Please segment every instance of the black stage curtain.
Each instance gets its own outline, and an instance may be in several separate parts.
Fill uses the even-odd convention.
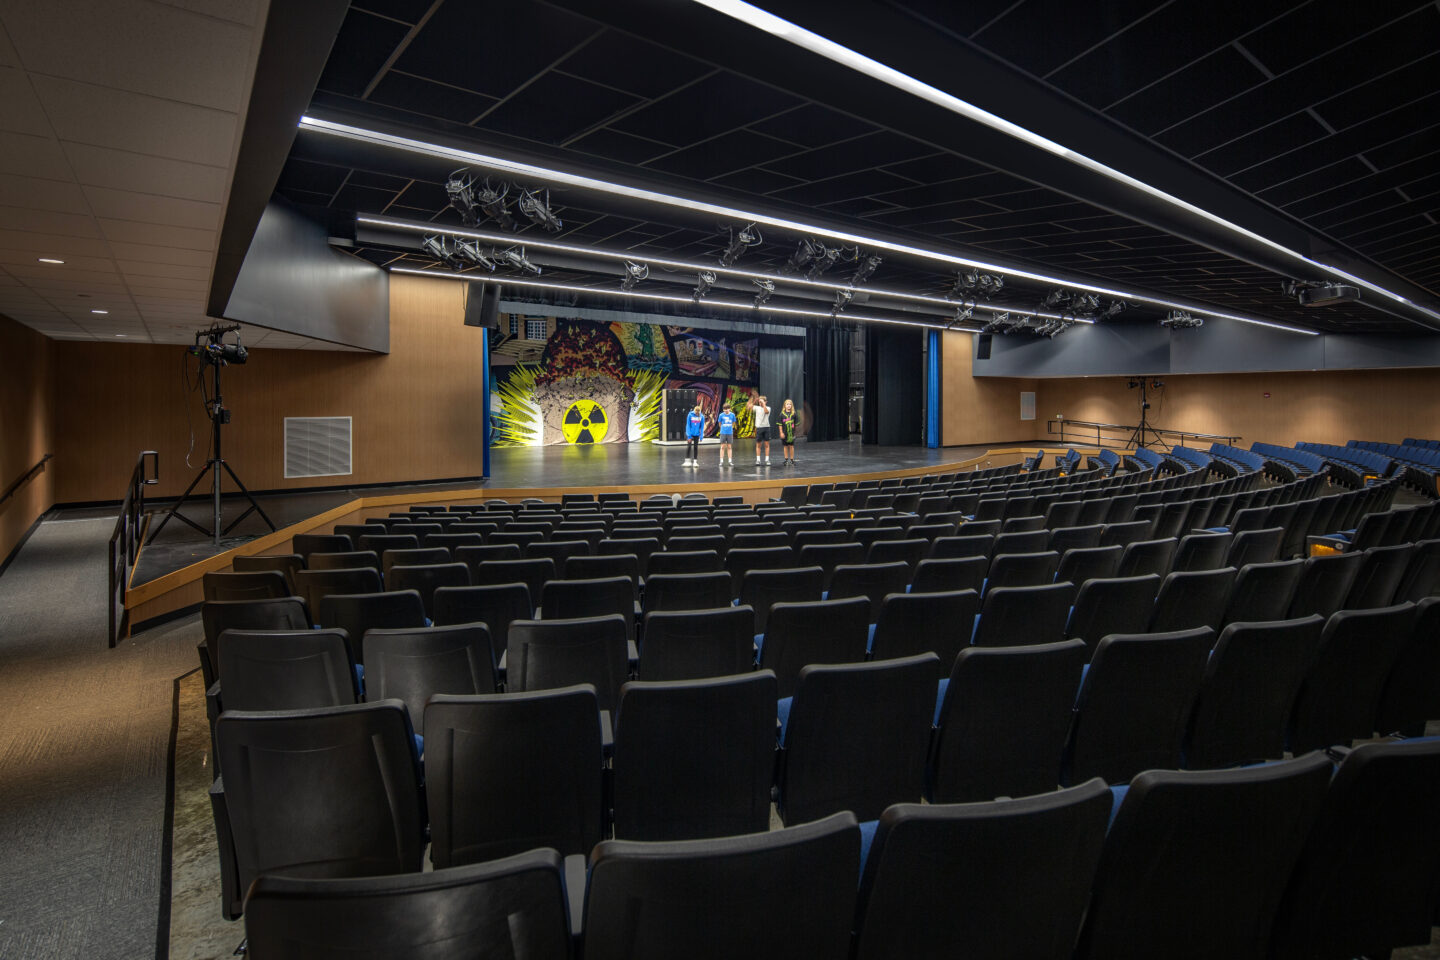
[[[866,359],[862,442],[880,445],[911,445],[923,442],[922,425],[923,366],[922,359],[923,331],[917,328],[881,327],[872,324],[865,329]]]
[[[814,442],[848,439],[847,415],[851,328],[847,325],[832,323],[810,327],[805,338],[804,389],[810,416],[807,437]]]

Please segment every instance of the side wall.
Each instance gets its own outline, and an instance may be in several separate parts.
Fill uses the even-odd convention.
[[[56,453],[53,408],[54,342],[35,331],[0,315],[0,492],[21,476],[47,453]],[[23,484],[12,497],[0,505],[0,564],[7,558],[30,527],[55,501],[56,460],[52,460],[45,468]]]
[[[1043,415],[1037,410],[1037,421],[1020,420],[1020,392],[1036,390],[1036,380],[1027,379],[974,377],[972,373],[974,334],[951,331],[942,334],[942,407],[941,444],[947,446],[1032,440],[1044,433]]]
[[[1257,440],[1286,444],[1303,441],[1343,444],[1354,438],[1398,443],[1406,437],[1440,437],[1440,369],[1408,370],[1161,376],[1165,390],[1151,395],[1150,423],[1158,427],[1214,434],[1238,434],[1244,447]],[[1037,388],[1037,425],[1043,435],[1045,421],[1059,414],[1068,419],[1127,424],[1138,422],[1138,391],[1128,389],[1126,378],[1103,377],[1079,379],[1041,379]]]
[[[390,354],[382,355],[316,350],[253,350],[248,364],[222,371],[223,397],[234,416],[223,437],[225,457],[251,490],[474,477],[482,473],[483,387],[481,329],[463,326],[463,284],[396,274],[390,282]],[[211,431],[198,395],[182,384],[182,347],[174,345],[129,345],[77,342],[56,344],[56,501],[64,503],[117,500],[139,450],[159,450],[161,483],[146,492],[153,496],[178,496],[206,459]],[[351,476],[285,480],[283,473],[283,418],[295,416],[352,416],[352,472]],[[192,428],[195,443],[188,468],[185,460]]]

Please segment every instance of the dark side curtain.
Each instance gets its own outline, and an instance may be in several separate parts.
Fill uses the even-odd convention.
[[[809,416],[807,439],[816,442],[847,439],[848,435],[847,412],[851,329],[847,325],[828,323],[814,325],[806,332],[804,364],[804,387]]]
[[[883,327],[873,324],[865,329],[866,364],[862,432],[862,442],[880,445],[909,445],[922,443],[923,369],[922,357],[923,333],[920,329]]]

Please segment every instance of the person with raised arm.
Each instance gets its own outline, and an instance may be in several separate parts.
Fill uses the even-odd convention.
[[[766,397],[758,394],[750,401],[750,406],[754,411],[756,447],[756,464],[762,463],[762,454],[764,464],[769,465],[770,443],[770,410]]]

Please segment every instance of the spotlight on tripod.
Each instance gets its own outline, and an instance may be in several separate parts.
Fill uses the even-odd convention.
[[[212,537],[214,545],[218,547],[222,536],[227,534],[253,512],[257,512],[273,532],[275,526],[222,455],[222,427],[230,422],[231,410],[224,406],[221,391],[221,369],[232,364],[245,364],[248,359],[248,351],[240,342],[240,324],[223,325],[216,324],[195,334],[194,346],[187,348],[187,355],[198,358],[200,364],[199,383],[203,387],[207,372],[211,379],[211,388],[206,395],[206,413],[212,423],[212,444],[210,457],[181,496],[165,515],[147,542],[152,545],[170,519],[176,518],[203,534]],[[212,527],[207,529],[181,513],[180,509],[207,473],[212,476]],[[222,467],[249,502],[249,507],[227,526],[222,527]],[[225,336],[235,333],[235,342],[226,342]]]

